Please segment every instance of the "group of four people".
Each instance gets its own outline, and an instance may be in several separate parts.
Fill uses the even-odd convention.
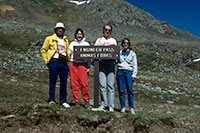
[[[41,49],[42,56],[45,63],[49,69],[49,78],[50,82],[49,93],[49,98],[48,102],[51,104],[55,104],[55,88],[57,76],[59,75],[60,81],[60,104],[67,108],[71,106],[66,102],[67,91],[66,87],[68,72],[69,70],[70,76],[70,82],[72,91],[75,101],[75,106],[80,106],[80,98],[79,85],[85,105],[87,108],[89,105],[89,97],[90,99],[88,88],[88,74],[91,62],[88,60],[81,59],[78,60],[73,58],[74,52],[73,50],[74,46],[89,46],[90,44],[85,40],[84,35],[84,31],[80,28],[76,29],[74,36],[75,40],[69,44],[69,42],[64,34],[65,30],[64,23],[58,22],[54,28],[54,34],[46,38]],[[121,45],[123,49],[120,52],[120,58],[117,63],[118,69],[116,76],[120,102],[121,106],[121,113],[126,111],[125,104],[126,106],[125,94],[127,89],[129,107],[131,114],[135,114],[134,108],[133,97],[133,83],[136,77],[137,71],[137,60],[135,52],[131,48],[131,44],[129,38],[123,38]],[[99,63],[99,81],[101,96],[101,104],[100,109],[107,109],[111,112],[115,111],[114,110],[114,105],[115,91],[114,87],[115,75],[115,60],[101,60]],[[103,26],[103,32],[104,36],[96,40],[95,46],[110,46],[112,45],[117,46],[117,41],[113,38],[110,37],[112,30],[112,26],[108,24]],[[69,66],[68,65],[67,60],[70,61]],[[108,99],[107,96],[107,87],[108,89]]]

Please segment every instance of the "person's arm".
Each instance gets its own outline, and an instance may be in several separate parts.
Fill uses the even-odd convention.
[[[133,55],[133,63],[132,61],[133,65],[133,69],[132,80],[134,81],[136,77],[138,71],[137,64],[137,58],[135,52]]]
[[[49,41],[48,36],[45,40],[41,49],[41,53],[43,60],[46,65],[48,64],[47,56],[47,52],[49,47]]]
[[[69,45],[69,52],[71,56],[73,53],[73,43],[72,41]]]
[[[90,70],[91,60],[88,60],[87,65],[87,72],[88,74]]]
[[[117,46],[117,42],[116,39],[113,38],[113,40],[111,44],[111,45],[116,46]]]
[[[91,60],[91,59],[88,59],[87,62],[87,72],[88,74],[90,70]],[[86,41],[85,46],[89,46],[91,45],[87,42]]]
[[[67,47],[66,52],[68,61],[70,61],[70,57],[71,59],[70,54],[69,45],[69,41],[70,40],[66,39],[66,43]]]

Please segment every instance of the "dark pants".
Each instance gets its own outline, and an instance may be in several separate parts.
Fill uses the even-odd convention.
[[[55,101],[55,88],[57,77],[59,74],[60,82],[60,104],[64,104],[62,103],[66,102],[67,91],[66,87],[67,83],[67,79],[68,75],[69,67],[66,63],[66,65],[62,63],[57,59],[53,59],[50,61],[49,68],[49,78],[50,82],[49,95],[49,101]]]

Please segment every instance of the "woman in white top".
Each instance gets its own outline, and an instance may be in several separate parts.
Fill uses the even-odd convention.
[[[137,73],[137,60],[135,52],[131,49],[131,44],[129,39],[128,38],[124,38],[122,41],[121,45],[123,48],[122,52],[121,50],[120,53],[120,57],[119,62],[117,66],[118,66],[118,70],[116,76],[117,80],[117,84],[118,88],[119,96],[121,107],[121,112],[125,112],[126,109],[125,108],[126,103],[125,100],[125,89],[127,89],[128,99],[129,107],[131,114],[135,114],[134,108],[133,95],[133,83],[136,77]]]
[[[70,79],[72,92],[75,100],[76,105],[75,106],[79,107],[80,105],[80,98],[79,85],[82,94],[83,100],[84,98],[85,107],[89,107],[89,97],[90,99],[88,88],[88,78],[89,66],[90,62],[87,60],[76,60],[73,58],[74,52],[74,46],[87,46],[91,45],[89,43],[85,41],[83,29],[79,28],[75,31],[74,38],[75,36],[75,40],[74,41],[70,43],[69,47],[71,55],[71,58],[69,66],[70,74]]]

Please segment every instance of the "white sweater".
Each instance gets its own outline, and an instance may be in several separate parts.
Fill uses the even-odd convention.
[[[128,70],[133,72],[132,75],[132,77],[136,77],[138,69],[137,71],[137,59],[136,55],[134,51],[130,50],[130,52],[126,59],[126,61],[124,58],[122,54],[121,53],[123,51],[120,51],[120,56],[119,62],[117,66],[118,66],[118,70]]]
[[[85,42],[85,38],[84,38],[80,41],[76,40],[76,39],[72,42],[71,42],[69,46],[69,50],[71,55],[71,60],[69,61],[76,62],[86,62],[88,61],[84,59],[80,60],[76,60],[73,58],[74,50],[74,46],[90,46],[90,45],[86,40]]]

